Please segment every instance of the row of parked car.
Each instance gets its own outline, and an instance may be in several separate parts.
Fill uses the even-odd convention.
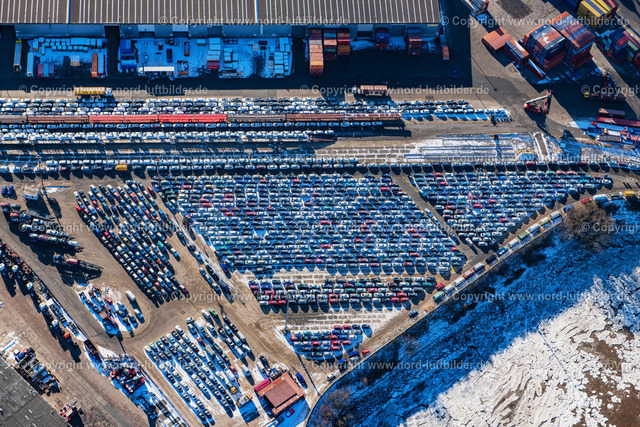
[[[270,172],[333,171],[342,172],[349,170],[356,170],[357,159],[336,159],[330,158],[320,159],[304,155],[296,156],[262,155],[249,157],[233,156],[214,156],[204,153],[195,158],[192,154],[180,155],[126,157],[120,159],[88,158],[84,156],[71,156],[64,158],[45,159],[41,164],[36,159],[15,161],[5,160],[0,162],[0,174],[11,172],[28,176],[38,174],[54,176],[67,173],[102,174],[116,171],[117,166],[126,165],[127,170],[132,170],[140,173],[147,171],[150,175],[155,177],[176,176],[184,174],[219,173],[235,173],[239,172],[254,173]],[[371,165],[372,170],[380,170],[379,165]],[[365,165],[360,171],[368,171],[369,167]],[[42,158],[48,157],[42,154]]]
[[[292,333],[288,336],[288,340],[296,352],[303,354],[310,358],[340,357],[343,351],[349,352],[358,347],[362,341],[364,334],[371,332],[371,327],[367,324],[347,324],[343,325],[334,325],[333,330],[327,331],[301,331]],[[364,349],[363,354],[365,355],[369,353],[369,349]]]
[[[445,273],[453,267],[464,264],[464,256],[456,249],[454,240],[447,236],[438,223],[419,209],[388,175],[377,178],[371,174],[359,179],[347,174],[302,174],[287,176],[281,174],[260,176],[246,175],[207,177],[189,177],[158,182],[166,200],[175,202],[182,213],[215,249],[220,259],[229,267],[241,271],[264,267],[292,269],[315,268],[340,269],[392,269],[401,272],[422,268]]]
[[[155,200],[155,191],[151,188],[144,188],[141,184],[129,179],[123,187],[99,186],[91,185],[91,189],[86,193],[79,191],[74,193],[77,203],[77,212],[114,257],[123,267],[136,284],[150,297],[168,298],[170,293],[188,294],[188,290],[174,277],[174,268],[170,261],[170,256],[179,259],[179,253],[172,247],[167,238],[168,234],[178,229],[177,225],[159,208]]]
[[[159,179],[167,177],[196,173],[269,173],[328,172],[336,172],[387,173],[392,171],[397,173],[466,172],[478,171],[482,172],[531,171],[572,171],[615,172],[640,174],[640,165],[620,162],[552,161],[547,163],[528,161],[511,162],[425,163],[420,162],[404,163],[361,163],[356,159],[338,158],[318,158],[300,154],[292,156],[270,155],[240,156],[236,155],[218,156],[203,154],[196,157],[192,155],[170,155],[159,157],[136,156],[106,159],[100,157],[88,158],[83,156],[62,158],[42,154],[43,163],[38,163],[36,158],[13,161],[6,159],[0,162],[0,174],[12,172],[31,176],[41,172],[44,176],[72,172],[80,172],[90,174],[114,172],[117,165],[127,165],[128,169],[147,173]]]
[[[378,305],[400,304],[404,307],[410,303],[424,298],[426,292],[431,292],[436,286],[436,280],[434,276],[415,277],[407,277],[403,278],[397,277],[389,282],[384,282],[379,278],[342,279],[344,278],[327,279],[324,284],[295,283],[291,281],[282,281],[277,279],[269,281],[262,281],[252,280],[247,284],[261,306],[271,306],[275,308],[284,308],[286,304],[304,307],[315,307],[329,305],[333,308],[338,309],[345,305],[351,305],[355,310]]]
[[[145,347],[146,352],[189,407],[204,421],[213,422],[213,417],[203,402],[193,390],[199,390],[205,401],[215,398],[228,413],[233,412],[238,398],[240,406],[242,400],[241,391],[238,383],[239,373],[221,347],[223,341],[231,348],[234,354],[240,358],[251,351],[243,335],[225,315],[220,316],[211,308],[209,311],[203,311],[203,319],[196,320],[192,317],[186,319],[188,334],[178,324],[171,332]],[[248,379],[252,379],[252,372],[244,365],[241,372]],[[240,345],[248,350],[239,351]],[[216,323],[219,327],[216,331]]]
[[[331,136],[335,132],[328,130],[259,131],[251,130],[245,131],[223,130],[194,132],[174,130],[156,132],[110,131],[99,133],[93,131],[83,132],[84,131],[61,133],[32,133],[16,130],[0,134],[0,142],[8,144],[50,145],[52,144],[94,144],[98,145],[127,144],[185,144],[220,143],[226,142],[235,143],[268,142],[297,142],[304,143],[309,142],[313,136]]]
[[[544,171],[471,172],[416,174],[411,176],[412,183],[418,188],[421,195],[433,205],[450,227],[457,231],[458,237],[468,243],[483,248],[502,242],[504,238],[530,218],[535,216],[546,207],[551,207],[557,202],[565,202],[569,196],[577,198],[585,190],[595,190],[604,185],[612,185],[611,178],[589,175],[584,172]]]
[[[432,111],[443,111],[449,109],[474,110],[467,101],[408,101],[374,100],[347,102],[321,98],[242,98],[226,99],[207,98],[187,99],[183,98],[165,99],[158,98],[123,100],[116,100],[112,98],[85,98],[81,99],[0,99],[0,114],[5,115],[17,114],[24,115],[64,115],[111,114],[222,114],[229,113],[246,114],[321,113],[412,113]]]

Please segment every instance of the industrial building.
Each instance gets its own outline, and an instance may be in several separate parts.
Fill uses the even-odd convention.
[[[347,28],[354,39],[372,39],[377,29],[383,27],[388,30],[391,37],[405,37],[408,28],[419,28],[425,41],[434,40],[438,37],[441,21],[439,0],[369,0],[365,2],[358,0],[229,0],[220,3],[207,0],[167,0],[159,2],[150,0],[105,0],[99,2],[92,0],[0,0],[0,25],[14,26],[17,37],[24,38],[47,36],[56,37],[67,36],[104,37],[109,28],[118,29],[122,38],[158,37],[240,37],[281,36],[303,38],[307,36],[309,28]]]
[[[268,384],[258,389],[255,394],[261,399],[267,400],[272,407],[272,414],[277,417],[298,401],[304,398],[305,394],[298,384],[296,383],[287,371],[275,378],[270,380]]]
[[[25,201],[37,201],[40,199],[41,193],[41,188],[38,186],[24,186],[22,196]]]
[[[63,418],[59,416],[40,394],[37,393],[33,388],[4,358],[0,357],[0,391],[0,400],[2,408],[2,413],[0,416],[0,425],[8,427],[21,427],[29,425],[56,427],[62,427],[67,425]]]

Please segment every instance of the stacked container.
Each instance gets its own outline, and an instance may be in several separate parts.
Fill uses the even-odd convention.
[[[408,51],[408,55],[413,56],[421,54],[422,50],[422,33],[420,29],[416,28],[409,28],[407,31],[407,35],[406,40]]]
[[[207,70],[220,70],[220,61],[222,49],[222,44],[220,38],[209,38],[209,48],[207,54]]]
[[[564,62],[569,65],[572,69],[578,69],[592,60],[591,48],[595,40],[595,35],[579,21],[572,16],[567,11],[551,21],[551,25],[565,37],[565,43],[567,50],[565,55]]]
[[[530,57],[529,53],[520,45],[520,43],[514,40],[508,40],[505,45],[505,50],[507,54],[514,63],[518,65],[522,65],[526,63]]]
[[[335,29],[324,29],[324,60],[333,60],[337,59],[337,33]]]
[[[547,72],[561,64],[564,59],[566,50],[565,45],[565,38],[549,24],[545,24],[537,28],[526,34],[523,41],[525,49],[529,52],[534,63],[540,66],[543,71]]]
[[[384,49],[388,48],[389,42],[390,37],[389,30],[385,28],[377,28],[375,32],[375,47],[377,48]]]
[[[346,56],[350,55],[351,48],[350,43],[351,43],[350,32],[348,28],[341,28],[338,32],[337,41],[338,39],[337,56]]]
[[[606,21],[610,21],[616,16],[618,5],[615,0],[584,0],[578,5],[577,12],[578,16],[582,18],[585,23],[593,28],[596,28],[601,25]]]
[[[133,56],[134,52],[132,40],[128,39],[124,39],[120,40],[120,46],[119,50],[121,59],[122,58],[129,58]]]
[[[627,32],[619,27],[618,29],[606,31],[600,37],[598,45],[602,52],[614,62],[618,64],[625,62],[628,58],[628,54],[627,45],[631,39]]]
[[[489,51],[494,54],[502,49],[508,41],[513,40],[511,36],[503,30],[500,26],[499,28],[483,37],[482,41]]]
[[[319,29],[309,29],[309,48],[310,70],[310,74],[313,76],[322,76],[324,69],[323,44],[322,43],[322,31]]]

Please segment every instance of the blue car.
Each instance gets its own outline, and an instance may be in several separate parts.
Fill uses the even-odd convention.
[[[298,381],[302,386],[306,387],[306,382],[303,376],[299,373],[298,374],[297,372],[296,377]]]

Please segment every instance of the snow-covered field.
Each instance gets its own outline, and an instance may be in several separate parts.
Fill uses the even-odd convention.
[[[348,425],[428,426],[441,425],[491,426],[496,425],[637,425],[640,412],[640,372],[636,368],[640,359],[640,237],[635,233],[620,233],[614,236],[614,246],[601,254],[589,253],[558,237],[552,237],[550,245],[519,256],[505,264],[501,272],[477,288],[473,294],[464,295],[434,313],[382,351],[368,359],[363,366],[337,383],[328,393],[340,388],[349,390],[350,398],[346,407],[350,415],[333,417],[324,404],[329,400],[326,394],[314,410],[309,425],[322,425],[320,413],[324,414],[325,426],[335,423],[337,418],[348,419]],[[640,216],[623,209],[615,216],[637,226]]]
[[[413,149],[405,157],[412,160],[419,159],[433,161],[450,161],[455,162],[478,161],[513,161],[518,160],[525,154],[535,156],[536,143],[532,134],[519,134],[507,135],[503,134],[498,141],[494,140],[492,135],[473,135],[447,136],[423,141],[415,144]]]

